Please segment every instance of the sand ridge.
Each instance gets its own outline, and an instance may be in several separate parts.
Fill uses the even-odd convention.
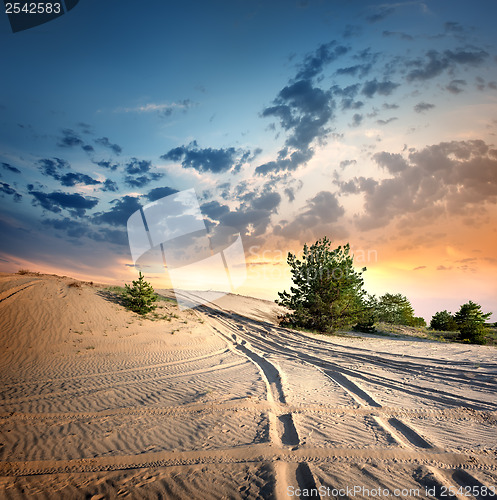
[[[217,303],[182,312],[171,302],[162,302],[159,313],[168,318],[151,322],[125,310],[101,287],[53,276],[4,275],[0,277],[0,325],[2,382],[0,396],[0,495],[7,498],[102,498],[122,496],[133,498],[289,498],[289,491],[356,486],[419,490],[418,498],[426,498],[426,488],[434,488],[436,498],[443,498],[444,488],[473,487],[473,494],[497,483],[497,366],[493,347],[443,344],[410,339],[322,337],[277,327],[278,308],[268,301],[229,295]],[[457,498],[472,498],[458,493]]]

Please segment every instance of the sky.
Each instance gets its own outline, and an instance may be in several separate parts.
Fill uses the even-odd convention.
[[[286,255],[327,236],[335,247],[349,242],[358,268],[368,267],[363,276],[368,293],[403,293],[427,322],[437,310],[457,311],[461,304],[473,299],[497,321],[497,41],[495,0],[436,0],[392,2],[317,0],[221,0],[170,2],[159,0],[81,0],[72,10],[52,21],[12,34],[6,13],[0,16],[1,63],[0,94],[0,271],[14,272],[21,268],[113,283],[131,282],[137,275],[128,240],[127,221],[138,209],[174,193],[194,189],[209,238],[216,239],[215,253],[230,246],[240,234],[247,265],[247,279],[236,292],[272,300],[291,284]],[[169,275],[150,253],[140,267],[156,287],[168,286]],[[207,269],[195,285],[215,288]]]

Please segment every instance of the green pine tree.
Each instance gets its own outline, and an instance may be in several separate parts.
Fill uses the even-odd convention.
[[[477,344],[485,344],[487,330],[485,327],[485,322],[491,315],[491,313],[482,313],[481,306],[471,301],[462,305],[459,311],[453,316],[458,327],[459,332],[459,340],[466,342]]]
[[[360,318],[363,308],[363,299],[364,295],[362,273],[355,270],[349,244],[331,250],[330,242],[326,237],[310,246],[304,245],[302,260],[297,259],[296,255],[289,253],[287,261],[291,269],[293,285],[290,290],[278,293],[280,299],[275,301],[291,311],[281,319],[281,324],[285,326],[295,326],[322,332],[327,332],[355,324]]]
[[[132,282],[132,285],[125,284],[125,290],[123,293],[123,302],[125,307],[141,315],[144,315],[152,311],[157,307],[155,303],[157,300],[157,296],[151,284],[145,281],[141,271],[139,273],[139,279]]]

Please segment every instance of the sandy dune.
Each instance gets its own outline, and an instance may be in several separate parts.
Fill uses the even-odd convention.
[[[167,318],[150,321],[122,309],[104,289],[58,276],[0,275],[0,498],[279,498],[308,498],[314,489],[323,498],[371,498],[378,489],[396,498],[487,498],[497,483],[497,366],[494,347],[446,344],[416,339],[322,337],[288,330],[276,326],[277,308],[270,302],[238,296],[226,296],[215,306],[180,312],[172,302],[162,302],[158,314]]]

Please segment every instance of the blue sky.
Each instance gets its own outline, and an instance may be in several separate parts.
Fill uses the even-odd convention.
[[[210,229],[231,226],[241,234],[249,264],[249,279],[242,292],[270,298],[289,283],[284,256],[326,235],[338,244],[348,240],[368,268],[365,287],[375,293],[402,292],[411,299],[418,314],[428,317],[439,309],[453,310],[470,298],[497,314],[496,206],[497,196],[497,36],[493,22],[497,13],[495,1],[412,1],[389,3],[362,1],[186,1],[174,6],[161,1],[135,2],[81,0],[73,10],[53,21],[23,32],[11,34],[6,15],[0,16],[2,75],[0,82],[0,232],[0,270],[11,271],[24,267],[110,281],[134,278],[126,232],[126,220],[137,208],[174,191],[195,187]]]

